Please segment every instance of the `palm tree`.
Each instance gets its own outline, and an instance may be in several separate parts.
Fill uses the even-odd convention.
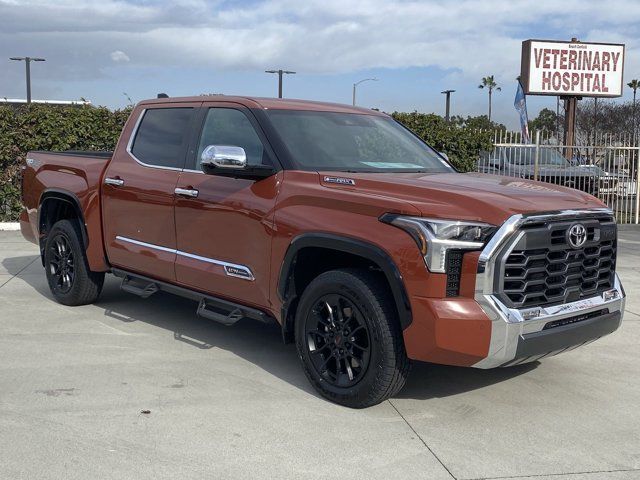
[[[492,94],[494,90],[501,91],[501,89],[495,81],[493,75],[492,75],[482,78],[481,83],[477,88],[484,89],[484,88],[488,89],[489,107],[488,116],[488,120],[491,121],[492,103]]]
[[[633,79],[626,85],[633,90],[633,103],[632,112],[633,132],[633,136],[635,141],[636,127],[636,94],[637,90],[640,86],[640,81],[637,79]]]

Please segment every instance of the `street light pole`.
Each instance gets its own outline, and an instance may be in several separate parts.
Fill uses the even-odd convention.
[[[268,70],[264,72],[267,73],[278,74],[278,98],[283,98],[283,74],[296,74],[296,72],[295,71],[291,71],[279,69],[280,70]]]
[[[30,104],[31,102],[31,85],[30,64],[32,61],[36,62],[40,62],[45,61],[45,59],[36,57],[11,57],[10,60],[17,61],[24,61],[26,68],[26,77],[27,99],[27,103]]]
[[[455,92],[455,90],[446,90],[441,92],[441,93],[446,95],[446,110],[445,119],[447,123],[450,121],[450,101],[451,93]]]
[[[367,78],[359,81],[353,84],[352,97],[352,105],[356,107],[356,87],[361,83],[368,81],[378,81],[378,79],[376,78]]]

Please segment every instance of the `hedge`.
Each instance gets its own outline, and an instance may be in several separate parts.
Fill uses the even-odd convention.
[[[441,152],[446,153],[450,161],[459,171],[466,172],[474,170],[481,151],[490,151],[494,148],[492,142],[495,129],[504,129],[503,125],[496,124],[488,121],[486,116],[461,118],[456,116],[449,122],[439,115],[414,112],[409,113],[393,112],[392,117],[413,131],[434,148]]]
[[[26,153],[31,150],[113,150],[123,126],[131,112],[130,108],[112,111],[103,107],[62,107],[42,105],[31,105],[18,108],[0,106],[0,221],[16,221],[21,210],[19,186],[20,165],[24,163]],[[480,150],[491,148],[491,133],[478,131],[478,126],[483,124],[482,117],[463,119],[457,116],[449,124],[440,116],[432,114],[394,112],[392,116],[415,132],[438,150],[446,153],[455,167],[462,171],[472,170]]]
[[[123,127],[130,113],[130,108],[112,111],[106,108],[80,107],[64,107],[45,105],[31,105],[17,108],[6,106],[0,107],[0,221],[16,221],[20,212],[20,194],[19,189],[20,167],[24,162],[26,153],[31,150],[48,150],[52,151],[73,150],[113,150]]]

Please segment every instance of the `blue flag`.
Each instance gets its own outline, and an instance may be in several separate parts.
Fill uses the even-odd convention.
[[[530,138],[528,124],[528,118],[526,102],[526,97],[523,90],[522,85],[518,79],[518,86],[515,97],[514,104],[515,109],[518,111],[520,119],[522,138],[523,143],[530,143]]]

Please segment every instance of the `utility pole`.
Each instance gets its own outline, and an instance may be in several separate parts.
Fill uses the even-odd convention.
[[[31,102],[31,83],[30,68],[30,64],[32,61],[37,62],[42,62],[46,60],[44,58],[32,57],[11,57],[10,60],[17,61],[24,61],[26,66],[26,77],[27,99],[27,103],[30,104]]]
[[[634,145],[636,145],[636,98],[637,89],[640,88],[640,81],[637,79],[633,79],[626,85],[631,88],[633,92],[632,115],[632,133]]]
[[[376,81],[379,79],[375,78],[367,78],[359,81],[353,84],[352,95],[352,105],[356,107],[356,87],[361,83],[368,81]]]
[[[446,110],[445,119],[447,123],[450,121],[450,99],[451,93],[455,92],[455,90],[446,90],[441,92],[441,93],[446,95]]]
[[[267,73],[278,74],[278,98],[283,98],[283,75],[286,74],[296,74],[296,72],[295,71],[291,71],[279,69],[280,70],[268,70],[264,72]]]
[[[633,103],[632,114],[632,118],[633,126],[632,124],[633,138],[634,142],[635,142],[636,136],[636,94],[637,86],[633,91]]]

